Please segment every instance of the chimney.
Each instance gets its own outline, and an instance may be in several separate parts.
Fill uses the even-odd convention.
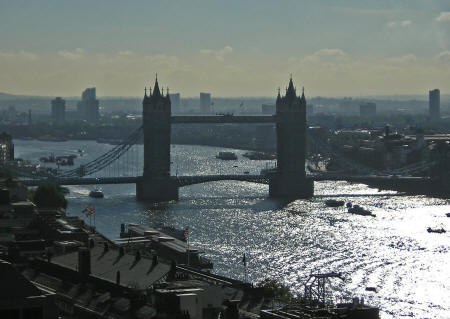
[[[78,270],[79,274],[83,277],[87,277],[91,272],[91,271],[90,250],[88,248],[84,247],[80,247],[78,251]]]
[[[139,249],[136,253],[135,257],[135,261],[139,261],[141,259],[141,255]]]
[[[120,278],[121,274],[120,276],[120,272],[121,271],[117,270],[116,275],[116,284],[119,285],[120,285]]]

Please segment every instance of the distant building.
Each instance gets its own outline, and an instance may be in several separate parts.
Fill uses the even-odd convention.
[[[51,101],[51,113],[52,121],[53,125],[60,125],[65,123],[65,100],[60,97],[56,97],[55,99]]]
[[[86,120],[90,122],[98,122],[100,117],[99,112],[99,102],[96,98],[96,87],[92,88],[87,88],[82,94],[82,99],[77,105],[77,111],[80,118]]]
[[[275,105],[271,104],[262,104],[261,109],[261,113],[263,114],[270,115],[274,115],[276,113],[276,109]]]
[[[431,120],[439,120],[440,118],[440,93],[439,89],[436,89],[429,91],[429,115]]]
[[[172,112],[175,113],[180,112],[181,110],[181,100],[180,93],[170,93],[169,95],[171,103]]]
[[[200,109],[201,113],[206,114],[212,113],[211,112],[211,94],[209,93],[200,93]]]
[[[14,160],[14,144],[12,143],[12,139],[11,135],[10,135],[5,132],[4,132],[0,134],[0,163],[3,163],[7,161],[11,161]]]
[[[306,113],[307,117],[308,117],[314,114],[314,105],[310,103],[307,103],[306,106]]]
[[[361,103],[360,106],[360,118],[371,119],[371,118],[373,119],[376,115],[376,104],[372,102],[368,102],[364,103]]]

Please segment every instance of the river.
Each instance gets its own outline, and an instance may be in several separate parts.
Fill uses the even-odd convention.
[[[205,250],[205,256],[213,261],[215,273],[243,280],[245,275],[242,257],[246,253],[248,280],[255,283],[267,278],[274,278],[286,284],[296,293],[302,292],[302,285],[311,272],[343,272],[345,280],[331,281],[334,301],[348,300],[352,296],[364,297],[364,302],[381,307],[381,318],[450,318],[450,232],[443,234],[427,233],[426,227],[442,227],[450,231],[450,219],[444,215],[450,211],[449,200],[417,196],[396,196],[395,192],[379,191],[360,184],[351,184],[344,182],[315,182],[315,198],[286,202],[267,199],[269,186],[244,182],[222,181],[180,188],[180,201],[154,205],[135,201],[135,184],[101,186],[105,195],[104,199],[94,199],[87,196],[94,186],[69,186],[68,215],[79,216],[89,222],[81,212],[89,203],[96,207],[95,220],[97,229],[111,239],[118,237],[121,223],[143,223],[151,225],[162,223],[180,228],[188,226],[191,244]],[[243,173],[258,174],[262,168],[273,165],[273,161],[251,161],[241,156],[246,151],[203,146],[172,145],[172,174],[182,175]],[[16,156],[37,163],[40,156],[77,154],[77,149],[83,149],[84,155],[74,160],[76,165],[87,162],[109,150],[113,146],[89,141],[50,142],[14,140]],[[142,144],[133,148],[122,162],[98,174],[99,176],[116,174],[125,171],[138,174],[142,171]],[[375,218],[348,214],[345,208],[327,208],[323,202],[330,197],[361,205],[376,214]],[[222,150],[233,151],[238,155],[238,161],[224,161],[214,158]],[[365,291],[366,286],[377,287],[377,292]]]

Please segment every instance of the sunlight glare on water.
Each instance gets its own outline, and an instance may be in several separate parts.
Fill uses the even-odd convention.
[[[426,227],[450,229],[450,218],[444,217],[450,208],[447,200],[417,196],[394,196],[396,192],[386,191],[380,192],[364,185],[341,182],[315,182],[315,198],[288,203],[268,199],[268,186],[243,182],[223,181],[190,186],[180,189],[180,201],[153,205],[135,201],[135,185],[102,185],[105,199],[93,199],[87,196],[93,186],[70,186],[68,214],[85,218],[80,211],[88,204],[96,205],[96,227],[109,238],[118,237],[121,223],[135,222],[152,225],[163,223],[182,228],[189,226],[191,243],[205,250],[205,255],[213,261],[215,273],[244,280],[243,253],[247,257],[249,280],[256,283],[266,278],[276,278],[289,286],[296,293],[302,293],[302,285],[311,272],[343,272],[345,282],[334,281],[334,299],[340,301],[355,296],[364,297],[367,303],[381,307],[381,318],[398,318],[404,316],[419,318],[448,318],[450,311],[450,251],[450,232],[443,234],[427,233]],[[245,151],[232,149],[238,156],[238,161],[221,161],[214,157],[222,148],[178,145],[172,149],[172,175],[177,169],[179,175],[209,174],[242,174],[245,170],[255,175],[271,161],[251,161],[241,156]],[[76,164],[93,159],[112,147],[90,141],[73,141],[56,143],[15,140],[17,156],[36,161],[41,156],[48,156],[50,152],[66,154],[80,148],[86,150],[86,156],[75,160]],[[324,201],[330,197],[359,205],[372,211],[377,217],[371,217],[347,214],[345,207],[333,208],[325,206]],[[369,286],[378,288],[376,293],[364,290]]]

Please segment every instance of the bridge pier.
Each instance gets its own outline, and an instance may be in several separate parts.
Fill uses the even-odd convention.
[[[284,199],[290,199],[309,198],[314,195],[314,184],[313,179],[300,176],[296,177],[290,176],[276,175],[269,180],[269,197],[273,198]]]
[[[145,180],[145,179],[136,183],[136,194],[137,200],[152,202],[162,202],[167,201],[178,200],[179,196],[179,188],[175,180],[169,179],[153,179]]]

